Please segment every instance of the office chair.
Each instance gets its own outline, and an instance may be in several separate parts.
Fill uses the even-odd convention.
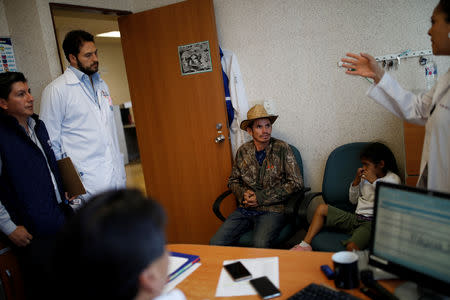
[[[345,211],[351,212],[355,211],[356,205],[349,203],[349,188],[351,183],[354,179],[357,169],[362,166],[359,157],[361,150],[369,143],[363,142],[345,144],[332,151],[327,160],[322,185],[322,192],[314,192],[306,195],[299,209],[299,215],[302,221],[307,223],[307,213],[308,209],[315,197],[322,196],[325,203]],[[350,235],[335,231],[331,229],[323,228],[313,239],[311,243],[313,250],[320,251],[336,252],[346,250],[340,241],[350,238]]]
[[[297,213],[301,202],[303,201],[305,193],[311,189],[304,186],[302,190],[291,195],[287,201],[286,216],[290,219],[283,228],[274,243],[275,247],[279,247],[291,237],[296,231],[301,221],[298,217]],[[220,205],[225,198],[230,198],[235,199],[237,206],[238,203],[231,190],[227,190],[218,197],[213,204],[213,212],[220,220],[225,221],[226,219],[220,211]],[[253,230],[250,230],[241,236],[236,246],[245,247],[253,247]],[[303,179],[303,167],[301,155],[298,149],[294,145],[289,145],[294,154]],[[227,197],[231,195],[233,197]]]

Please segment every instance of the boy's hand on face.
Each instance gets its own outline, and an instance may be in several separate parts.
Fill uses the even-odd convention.
[[[377,176],[375,174],[374,170],[370,169],[366,169],[368,170],[364,170],[362,174],[362,178],[367,180],[368,181],[372,184],[376,179],[377,181]]]
[[[355,178],[352,184],[352,186],[356,186],[360,184],[364,169],[362,168],[358,168],[356,173]]]

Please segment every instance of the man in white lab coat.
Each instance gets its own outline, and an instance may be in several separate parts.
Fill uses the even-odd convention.
[[[80,197],[80,202],[84,202],[94,194],[106,190],[121,188],[125,186],[126,178],[122,153],[120,153],[113,111],[113,106],[108,86],[100,77],[98,73],[98,58],[93,36],[89,33],[81,30],[76,30],[68,33],[65,38],[63,44],[64,53],[70,65],[63,74],[50,83],[45,89],[42,95],[41,112],[41,118],[46,124],[56,158],[60,159],[67,156],[71,158],[81,178],[87,192]]]

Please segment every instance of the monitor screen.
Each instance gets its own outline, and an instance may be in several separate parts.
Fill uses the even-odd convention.
[[[397,275],[402,279],[411,280],[420,285],[448,293],[450,289],[450,195],[405,186],[386,183],[378,183],[376,190],[373,224],[369,258],[369,263]]]

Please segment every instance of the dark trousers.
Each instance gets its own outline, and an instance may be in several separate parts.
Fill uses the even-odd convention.
[[[47,238],[33,238],[32,242],[27,247],[14,247],[13,251],[17,254],[24,283],[25,293],[26,299],[48,299],[52,288],[52,266],[51,268],[52,260],[52,256],[54,244],[54,239],[46,237]]]
[[[228,217],[209,242],[212,245],[217,245],[226,246],[235,245],[241,236],[248,231],[252,229],[254,230],[253,242],[253,246],[259,248],[269,248],[273,246],[273,243],[286,223],[286,218],[283,213],[265,212],[259,215],[252,216],[244,215],[239,209],[235,209]]]

